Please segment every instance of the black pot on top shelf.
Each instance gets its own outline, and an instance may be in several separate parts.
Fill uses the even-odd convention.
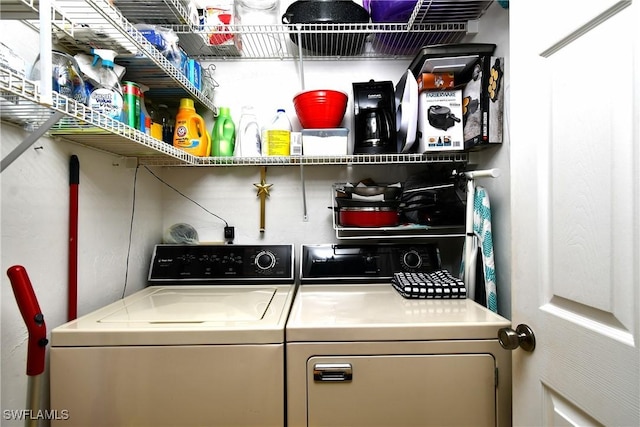
[[[282,16],[282,23],[289,25],[291,40],[297,45],[316,54],[327,55],[341,55],[350,56],[362,53],[368,33],[364,32],[350,32],[350,30],[357,30],[359,25],[369,23],[370,15],[363,7],[350,0],[297,0],[289,6]],[[303,24],[301,30],[306,32],[299,34],[297,24]],[[311,34],[305,31],[314,31]]]

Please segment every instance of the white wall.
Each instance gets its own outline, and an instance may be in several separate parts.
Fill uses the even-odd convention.
[[[6,272],[11,265],[23,265],[28,273],[49,331],[67,320],[69,220],[69,161],[72,154],[78,155],[80,166],[78,246],[78,314],[82,315],[121,297],[125,286],[127,294],[144,287],[152,247],[161,237],[161,187],[155,179],[144,173],[139,173],[136,185],[135,215],[131,240],[129,234],[132,212],[135,169],[127,169],[119,158],[70,143],[42,138],[0,174],[1,196],[1,327],[1,409],[25,409],[27,384],[26,367],[26,326],[19,312]],[[21,54],[30,64],[36,57],[32,50],[24,46],[38,47],[37,36],[17,23],[3,21],[2,42]],[[2,123],[0,127],[1,150],[3,158],[28,135],[24,130]],[[23,422],[3,420],[2,426],[23,425]],[[46,408],[48,395],[44,392],[43,399]],[[131,255],[127,266],[127,254],[130,246]]]
[[[490,197],[492,220],[492,227],[498,294],[498,312],[509,319],[511,315],[511,269],[510,252],[511,228],[509,220],[510,216],[510,168],[509,155],[511,142],[510,137],[510,82],[509,55],[510,47],[508,33],[509,25],[508,12],[495,2],[480,21],[478,34],[472,38],[472,42],[482,42],[493,43],[497,45],[495,55],[505,57],[505,71],[504,86],[505,98],[504,135],[505,141],[500,147],[475,153],[470,158],[471,162],[476,163],[483,168],[498,167],[501,171],[501,176],[496,179],[483,179],[477,183],[485,187]]]
[[[11,265],[23,265],[27,270],[49,330],[67,320],[69,220],[69,158],[73,154],[78,156],[80,164],[78,245],[78,316],[122,297],[125,287],[128,294],[143,287],[153,244],[161,238],[160,188],[154,179],[140,172],[136,184],[135,213],[131,240],[129,234],[132,212],[135,169],[126,169],[118,158],[64,142],[56,142],[43,138],[27,151],[1,174],[2,198],[1,253],[2,313],[1,332],[2,368],[2,409],[18,409],[24,407],[26,392],[26,330],[5,272]],[[23,131],[2,125],[2,156],[26,136]],[[128,248],[131,254],[127,263]]]
[[[15,303],[5,271],[10,265],[23,264],[28,271],[50,330],[66,320],[68,223],[68,164],[71,153],[78,155],[80,162],[79,292],[79,315],[120,298],[127,277],[127,294],[144,286],[151,247],[160,241],[163,231],[176,222],[187,222],[196,228],[202,241],[222,241],[224,223],[160,183],[142,166],[137,173],[135,214],[129,267],[126,262],[136,169],[127,169],[118,157],[64,142],[44,138],[35,144],[43,149],[30,149],[0,175],[2,204],[1,218],[2,322],[1,326],[2,378],[1,409],[20,409],[26,405],[26,330]],[[260,181],[259,166],[206,168],[184,167],[151,169],[169,183],[236,228],[236,243],[324,243],[337,241],[331,225],[331,183],[370,177],[382,183],[400,180],[425,167],[420,165],[395,165],[357,166],[304,166],[308,220],[303,219],[301,169],[295,166],[271,166],[267,168],[267,182],[273,185],[266,206],[266,232],[259,233],[259,202],[254,184]],[[215,77],[220,86],[216,91],[215,105],[232,107],[232,114],[237,123],[242,104],[256,105],[261,121],[267,121],[279,106],[287,109],[294,125],[298,127],[291,99],[300,89],[297,63],[293,61],[262,60],[258,61],[217,61]],[[501,167],[503,178],[484,183],[491,194],[499,293],[500,313],[510,316],[509,211],[508,141],[502,147],[471,156],[483,167]],[[343,61],[330,62],[304,61],[306,89],[325,87],[351,92],[351,82],[373,79],[398,81],[411,60]],[[499,45],[498,54],[508,56],[508,14],[495,4],[488,16],[490,22],[481,32],[486,39]],[[2,41],[20,52],[29,62],[36,58],[37,36],[3,21]],[[23,130],[1,124],[3,157],[26,136]],[[352,106],[350,102],[343,125],[350,128]],[[2,425],[22,425],[2,420]],[[443,246],[458,247],[450,241]]]

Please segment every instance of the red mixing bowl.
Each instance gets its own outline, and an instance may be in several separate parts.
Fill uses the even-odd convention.
[[[348,98],[347,94],[343,92],[334,90],[311,90],[297,94],[293,99],[294,106],[301,125],[304,129],[313,129],[336,128],[340,126],[346,110]]]

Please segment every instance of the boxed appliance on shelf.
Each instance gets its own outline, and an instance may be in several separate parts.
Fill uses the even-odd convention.
[[[465,85],[462,93],[463,101],[464,134],[465,148],[472,149],[483,148],[492,144],[503,143],[504,90],[503,80],[504,70],[504,57],[484,56],[478,59],[474,65],[471,78]]]
[[[454,75],[455,89],[462,89],[462,112],[456,118],[462,118],[462,127],[463,131],[462,142],[458,147],[453,144],[438,143],[437,137],[435,141],[421,141],[420,149],[427,151],[444,151],[475,150],[503,142],[504,90],[503,78],[504,72],[504,58],[493,56],[496,45],[481,43],[458,44],[426,46],[416,55],[409,68],[419,83],[423,82],[425,74],[450,73]],[[422,121],[430,119],[421,113],[419,117]],[[422,107],[424,92],[422,92],[419,100]],[[423,128],[419,125],[419,137]],[[446,114],[445,109],[439,113]]]
[[[418,119],[418,132],[419,152],[464,150],[462,114],[462,90],[435,90],[435,91],[422,91],[419,96]]]

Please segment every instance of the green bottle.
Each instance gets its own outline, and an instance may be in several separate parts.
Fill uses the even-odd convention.
[[[214,124],[212,134],[212,151],[211,155],[214,157],[228,157],[233,156],[235,144],[235,126],[230,114],[230,109],[227,107],[219,107],[219,113]]]

